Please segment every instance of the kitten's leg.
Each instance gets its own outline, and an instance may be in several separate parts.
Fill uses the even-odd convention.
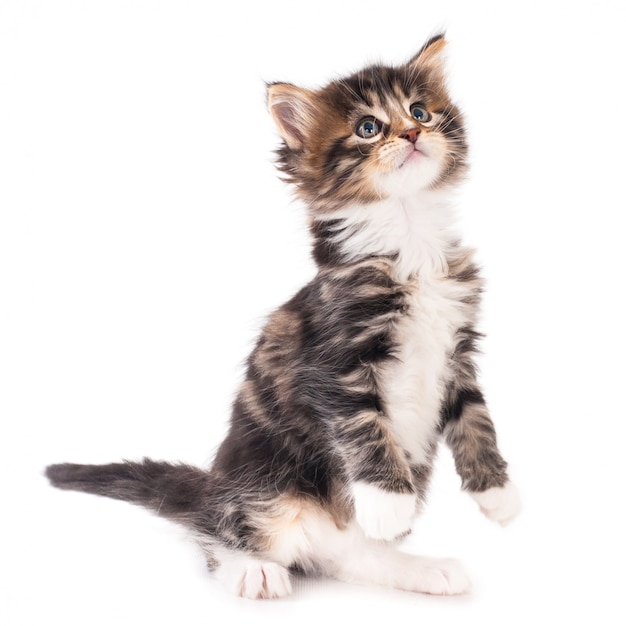
[[[367,536],[376,539],[392,540],[408,532],[416,512],[417,498],[410,467],[388,430],[379,412],[374,410],[368,410],[344,419],[336,418],[333,427],[336,442],[341,444],[340,450],[344,456],[347,472],[351,480],[351,492],[357,521]]]
[[[340,459],[349,484],[358,522],[371,538],[390,539],[405,533],[410,529],[416,506],[416,490],[406,455],[391,431],[389,415],[385,415],[385,405],[379,372],[394,356],[396,347],[395,324],[405,315],[407,291],[391,278],[392,264],[386,259],[372,259],[365,262],[342,267],[320,279],[319,301],[314,306],[324,314],[315,316],[315,367],[307,369],[307,386],[313,386],[307,396],[313,400],[314,410],[327,427],[334,457]]]
[[[459,367],[460,376],[450,384],[442,412],[443,424],[443,435],[453,454],[457,471],[462,480],[462,487],[470,493],[487,517],[502,524],[508,523],[518,514],[521,507],[517,488],[510,482],[507,472],[507,465],[498,449],[495,430],[482,394],[478,387],[475,377],[475,371],[468,355],[460,354],[457,358],[465,356],[466,361],[463,367]]]
[[[266,538],[264,558],[288,567],[296,565],[304,572],[321,573],[346,582],[385,586],[409,591],[443,595],[460,594],[469,590],[469,581],[460,564],[452,559],[433,559],[409,555],[398,551],[392,544],[367,538],[359,525],[353,521],[338,525],[337,520],[323,505],[310,499],[279,497],[265,517],[257,520],[257,525]]]
[[[439,595],[456,595],[468,592],[470,588],[470,581],[459,562],[452,559],[436,559],[411,555],[399,551],[393,545],[369,540],[362,543],[357,543],[344,553],[334,563],[335,568],[334,577],[346,582],[381,585],[407,591]]]

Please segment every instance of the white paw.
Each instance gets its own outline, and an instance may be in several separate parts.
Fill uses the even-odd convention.
[[[358,481],[352,485],[356,520],[367,536],[374,539],[392,540],[410,531],[412,521],[416,511],[416,497],[412,494],[403,494],[386,491],[363,481]]]
[[[259,561],[252,558],[235,558],[226,560],[216,571],[216,576],[227,588],[232,593],[243,598],[256,599],[272,599],[284,597],[290,594],[292,590],[287,569],[275,563]]]
[[[471,495],[478,504],[482,512],[490,519],[503,525],[508,524],[517,516],[521,509],[521,500],[517,488],[509,481],[502,487],[497,487],[489,489],[483,492],[471,492]]]
[[[443,559],[441,560],[434,560],[428,565],[424,569],[420,574],[419,587],[416,591],[436,595],[457,595],[467,593],[471,587],[470,581],[461,564],[457,561],[453,559]]]

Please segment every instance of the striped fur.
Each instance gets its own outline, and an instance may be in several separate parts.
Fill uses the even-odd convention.
[[[389,541],[410,531],[411,519],[424,501],[438,442],[442,437],[451,448],[464,489],[473,492],[482,508],[497,521],[511,518],[517,506],[473,363],[479,334],[475,328],[482,283],[471,253],[458,242],[449,192],[465,173],[467,150],[460,111],[449,100],[444,84],[441,54],[445,41],[438,35],[405,65],[394,67],[373,66],[314,92],[283,83],[268,86],[268,105],[284,140],[278,154],[278,166],[308,207],[314,257],[318,265],[317,276],[270,316],[247,362],[247,372],[233,405],[230,430],[209,470],[148,460],[99,466],[55,465],[46,470],[53,485],[129,500],[190,527],[219,578],[237,594],[247,597],[279,597],[290,592],[288,571],[320,572],[345,580],[383,584],[430,593],[462,593],[469,582],[458,564],[450,561],[433,561],[398,553]],[[364,120],[371,120],[372,137],[359,135]],[[412,104],[419,103],[424,119],[412,117]]]

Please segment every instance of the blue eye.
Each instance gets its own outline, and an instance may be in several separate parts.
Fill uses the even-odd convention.
[[[422,103],[416,103],[411,105],[410,112],[413,118],[420,122],[424,123],[430,121],[432,118],[432,116]]]
[[[357,126],[356,133],[361,137],[365,139],[369,139],[374,137],[380,133],[382,129],[382,124],[377,120],[373,117],[368,117],[361,119]]]

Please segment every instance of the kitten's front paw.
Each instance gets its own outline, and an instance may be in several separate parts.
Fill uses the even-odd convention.
[[[416,578],[413,583],[415,587],[409,590],[436,595],[458,595],[468,593],[471,588],[470,580],[460,563],[453,559],[443,559],[437,560],[433,559],[424,569],[415,570]]]
[[[521,509],[521,500],[517,488],[509,481],[502,487],[497,487],[489,489],[483,492],[472,492],[470,494],[479,505],[481,511],[490,519],[504,526],[510,522],[517,516]]]
[[[356,519],[367,536],[374,539],[393,540],[410,531],[411,525],[416,509],[416,497],[412,494],[406,494],[386,491],[366,482],[358,481],[352,486]]]

